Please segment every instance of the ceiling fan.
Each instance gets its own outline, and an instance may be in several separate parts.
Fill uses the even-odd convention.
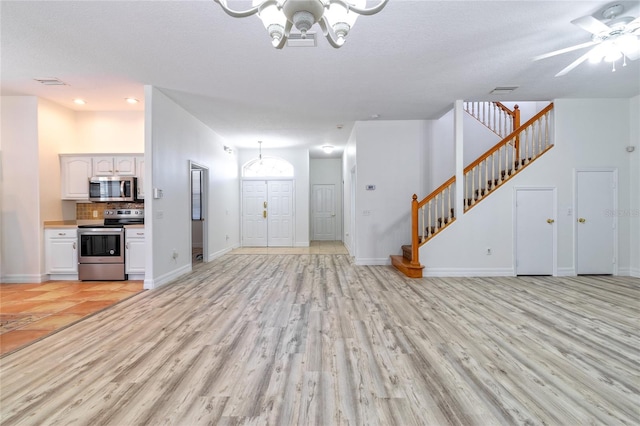
[[[612,70],[615,71],[615,62],[622,58],[625,67],[627,59],[636,61],[640,56],[640,17],[634,18],[627,16],[620,16],[624,11],[624,7],[620,4],[613,4],[602,10],[601,15],[606,23],[589,15],[570,21],[575,25],[591,33],[591,41],[547,53],[532,59],[539,60],[592,46],[591,49],[559,72],[556,77],[565,75],[582,63],[587,60],[593,63],[598,63],[603,60],[612,63]]]

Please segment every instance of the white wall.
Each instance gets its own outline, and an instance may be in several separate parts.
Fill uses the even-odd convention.
[[[426,275],[512,275],[514,271],[513,250],[513,186],[548,186],[557,188],[558,200],[558,274],[575,275],[574,248],[574,217],[568,214],[574,200],[573,181],[575,168],[602,167],[617,167],[619,172],[619,209],[630,209],[630,162],[625,147],[629,144],[630,132],[630,111],[628,99],[563,99],[555,101],[555,147],[469,212],[456,220],[448,229],[421,248],[420,257]],[[629,272],[630,218],[620,217],[618,225],[619,273]],[[489,257],[485,253],[487,247],[491,247],[493,254]]]
[[[74,152],[77,146],[76,115],[74,111],[43,99],[38,99],[38,140],[39,150],[40,212],[42,221],[63,220],[76,220],[75,201],[61,201],[61,181],[59,153],[66,152]]]
[[[630,184],[629,188],[630,200],[630,209],[629,213],[630,221],[630,275],[640,278],[640,119],[640,96],[636,96],[630,100],[629,117],[630,125],[630,136],[628,145],[635,147],[635,150],[629,155],[630,169]]]
[[[191,223],[190,160],[209,169],[208,212],[208,260],[219,256],[239,245],[239,187],[236,156],[227,154],[223,148],[224,144],[222,138],[157,89],[147,85],[145,89],[145,163],[145,193],[150,194],[145,200],[145,222],[147,230],[147,256],[145,288],[154,288],[164,284],[191,270]],[[163,190],[163,198],[153,199],[152,188]]]
[[[144,111],[129,111],[117,112],[101,111],[99,112],[76,112],[77,148],[70,153],[144,153]]]
[[[294,241],[293,245],[296,247],[308,247],[310,239],[309,228],[309,203],[310,199],[309,176],[310,171],[309,154],[308,149],[297,148],[271,149],[262,146],[262,155],[282,158],[292,164],[294,168],[294,184],[295,188],[294,197]],[[256,142],[256,149],[247,149],[239,150],[238,155],[239,162],[238,173],[241,174],[242,167],[248,162],[257,158],[258,154],[258,147]]]
[[[425,171],[422,163],[429,127],[425,121],[416,120],[412,121],[378,121],[358,122],[355,126],[355,134],[357,149],[356,219],[356,264],[390,264],[390,254],[401,254],[401,246],[411,242],[411,220],[410,216],[412,195],[424,192],[422,177]],[[366,185],[375,185],[375,191],[366,190]]]
[[[356,209],[354,189],[357,187],[356,160],[356,154],[357,150],[356,141],[356,130],[354,126],[344,150],[342,159],[343,191],[343,225],[344,229],[343,242],[350,255],[354,257],[357,255],[356,250],[356,227],[355,222],[357,218],[355,214]]]
[[[336,205],[335,204],[336,240],[342,240],[343,218],[342,209],[343,211],[342,180],[342,159],[310,159],[310,201],[313,205],[313,195],[312,189],[315,184],[323,184],[334,185],[335,189]],[[310,219],[310,235],[313,239],[313,225]],[[310,205],[310,213],[312,210],[312,205]]]
[[[43,235],[39,205],[39,172],[38,129],[38,101],[36,97],[26,96],[5,96],[0,98],[1,106],[0,122],[2,145],[1,208],[1,253],[0,261],[2,274],[0,281],[7,283],[12,282],[40,282],[42,278],[42,247]]]

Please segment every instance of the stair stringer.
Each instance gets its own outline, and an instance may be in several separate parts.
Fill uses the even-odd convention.
[[[553,183],[548,181],[547,167],[554,162],[555,149],[550,149],[519,173],[503,184],[475,206],[464,214],[456,217],[456,221],[441,232],[442,236],[435,236],[419,248],[420,263],[424,265],[423,276],[442,277],[515,276],[514,255],[514,188],[521,186],[553,186]],[[491,255],[486,254],[487,248],[491,248]]]

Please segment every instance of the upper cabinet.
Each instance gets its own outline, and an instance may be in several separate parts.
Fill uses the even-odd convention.
[[[93,157],[93,176],[136,176],[135,160],[135,156],[117,156],[113,157],[107,156],[102,157]]]
[[[89,179],[92,175],[92,158],[85,156],[66,156],[60,155],[61,175],[61,198],[69,200],[85,200],[89,198]]]
[[[139,189],[138,198],[144,198],[144,189],[143,185],[144,171],[144,154],[119,155],[111,154],[60,154],[61,180],[61,198],[65,200],[88,200],[89,196],[89,187],[88,180],[93,176],[137,176]]]

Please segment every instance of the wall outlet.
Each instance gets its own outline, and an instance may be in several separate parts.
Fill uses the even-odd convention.
[[[98,212],[97,210],[93,210],[92,213],[93,218],[97,218],[98,216]]]
[[[486,251],[486,255],[492,255],[492,249],[489,247],[487,247]]]

